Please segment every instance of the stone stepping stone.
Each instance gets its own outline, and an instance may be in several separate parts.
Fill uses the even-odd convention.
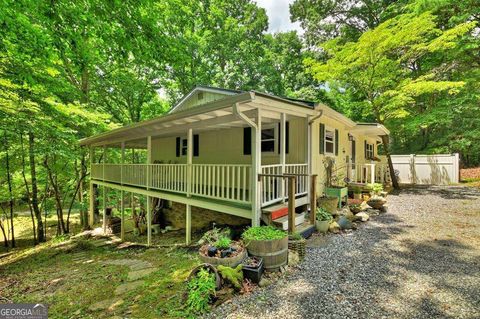
[[[105,310],[107,309],[111,311],[112,310],[113,310],[120,305],[124,303],[124,300],[118,297],[114,297],[114,298],[103,300],[95,303],[91,305],[88,309],[91,311]]]
[[[153,266],[150,262],[138,260],[136,263],[130,265],[130,268],[133,270],[139,270],[143,269],[152,268]]]
[[[154,268],[145,268],[147,269],[142,269],[129,272],[128,275],[128,281],[133,281],[138,280],[145,277],[154,272],[158,269]]]
[[[118,286],[115,290],[114,294],[118,296],[119,295],[132,291],[140,287],[144,284],[144,281],[142,280],[137,280],[139,281],[134,281],[122,284]]]

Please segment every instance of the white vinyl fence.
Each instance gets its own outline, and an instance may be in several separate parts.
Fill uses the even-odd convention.
[[[459,168],[459,153],[453,154],[425,155],[417,155],[413,154],[407,155],[391,155],[394,170],[397,176],[399,183],[404,184],[446,185],[453,183],[459,183],[460,179]]]

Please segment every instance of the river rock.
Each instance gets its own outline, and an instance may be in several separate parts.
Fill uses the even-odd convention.
[[[300,263],[300,258],[298,253],[292,250],[289,250],[288,253],[288,265],[291,266],[295,267],[296,266]]]

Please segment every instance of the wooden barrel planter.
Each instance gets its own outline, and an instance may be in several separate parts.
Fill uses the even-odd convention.
[[[200,249],[199,256],[200,260],[204,263],[209,264],[216,266],[221,265],[234,268],[240,264],[242,263],[242,262],[246,257],[246,249],[240,246],[235,246],[235,248],[240,252],[236,255],[231,257],[226,257],[222,258],[218,257],[212,257],[208,256],[203,253],[202,254],[202,249]]]
[[[247,243],[247,248],[249,255],[260,257],[263,259],[265,269],[268,271],[274,271],[278,270],[283,266],[287,264],[288,254],[288,236],[281,239],[267,240],[252,240]]]

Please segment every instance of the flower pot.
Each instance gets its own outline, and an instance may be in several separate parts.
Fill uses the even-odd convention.
[[[318,207],[321,207],[328,211],[331,214],[335,213],[337,209],[339,199],[337,198],[339,197],[321,197],[317,200],[318,203]]]
[[[330,222],[331,221],[318,221],[317,219],[316,224],[316,228],[318,232],[323,233],[327,233],[329,228]]]
[[[247,248],[249,255],[262,258],[264,263],[264,266],[267,271],[274,271],[279,270],[281,266],[287,265],[288,253],[288,236],[281,239],[269,240],[252,240],[247,243]]]
[[[242,267],[244,278],[248,279],[252,282],[258,284],[260,281],[263,274],[264,268],[263,258],[255,257],[260,260],[259,261],[259,265],[257,267],[253,267],[249,265],[243,264]]]
[[[202,262],[216,266],[221,265],[234,268],[240,264],[244,260],[246,256],[246,249],[238,245],[234,247],[236,252],[239,252],[235,255],[230,257],[226,257],[222,258],[214,256],[208,256],[208,250],[210,246],[209,245],[205,245],[200,248],[199,253],[199,257]]]
[[[293,240],[289,239],[288,244],[288,249],[293,251],[297,253],[301,262],[305,258],[306,250],[306,240],[303,238],[298,240]]]

